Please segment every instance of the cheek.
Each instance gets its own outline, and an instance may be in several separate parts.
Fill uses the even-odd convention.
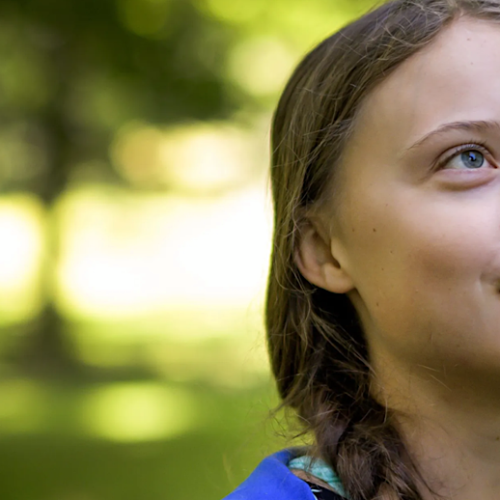
[[[411,197],[407,196],[401,204],[388,203],[366,206],[359,212],[366,215],[355,220],[351,230],[353,267],[356,272],[355,280],[365,313],[364,323],[376,331],[388,342],[397,344],[403,339],[407,349],[414,350],[424,339],[428,339],[436,332],[470,330],[482,316],[481,308],[484,304],[485,284],[489,281],[490,285],[500,277],[499,224],[495,222],[493,217],[485,218],[484,206],[468,207],[446,203],[424,203],[421,199],[411,203]]]

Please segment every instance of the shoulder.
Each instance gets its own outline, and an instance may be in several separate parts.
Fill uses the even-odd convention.
[[[297,451],[293,449],[278,452],[264,459],[246,480],[237,489],[223,500],[316,500],[308,484],[299,478],[291,472],[287,465],[292,458],[297,455]]]

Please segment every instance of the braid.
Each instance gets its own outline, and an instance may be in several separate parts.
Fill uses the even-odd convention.
[[[407,465],[402,459],[406,453],[403,443],[385,408],[382,407],[375,401],[367,396],[365,403],[367,412],[362,418],[354,416],[347,426],[337,444],[337,448],[332,465],[342,479],[346,490],[353,500],[366,500],[374,498],[378,495],[385,499],[392,492],[396,498],[403,500],[420,500],[421,498],[414,480],[415,469]]]
[[[394,423],[392,412],[374,399],[369,390],[369,369],[360,326],[354,309],[344,296],[336,296],[318,288],[317,292],[305,299],[315,303],[303,306],[313,308],[309,316],[309,353],[307,365],[302,366],[304,384],[301,389],[302,395],[294,394],[294,399],[304,402],[296,407],[298,412],[314,433],[316,444],[314,452],[325,459],[337,473],[346,491],[352,500],[386,499],[395,498],[402,500],[421,500],[415,480],[420,477],[407,452]],[[350,326],[350,350],[343,347],[341,356],[337,346],[345,343],[345,332],[341,326],[331,327],[342,322]],[[331,313],[322,308],[327,300],[336,300],[341,316],[334,319]]]

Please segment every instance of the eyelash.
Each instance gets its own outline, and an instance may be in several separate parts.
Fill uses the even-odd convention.
[[[488,149],[485,141],[478,141],[473,139],[470,143],[461,145],[443,159],[438,162],[436,166],[436,170],[440,170],[447,165],[450,161],[452,159],[461,153],[471,150],[476,150],[480,152],[486,156],[484,157],[491,157],[491,154]]]

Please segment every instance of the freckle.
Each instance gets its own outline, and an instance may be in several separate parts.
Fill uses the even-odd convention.
[[[376,306],[379,307],[379,302],[376,302]],[[497,437],[497,439],[498,439],[498,438]]]
[[[377,232],[376,228],[373,228],[373,232],[376,233]]]
[[[500,441],[500,436],[497,436],[496,439],[496,441]]]

